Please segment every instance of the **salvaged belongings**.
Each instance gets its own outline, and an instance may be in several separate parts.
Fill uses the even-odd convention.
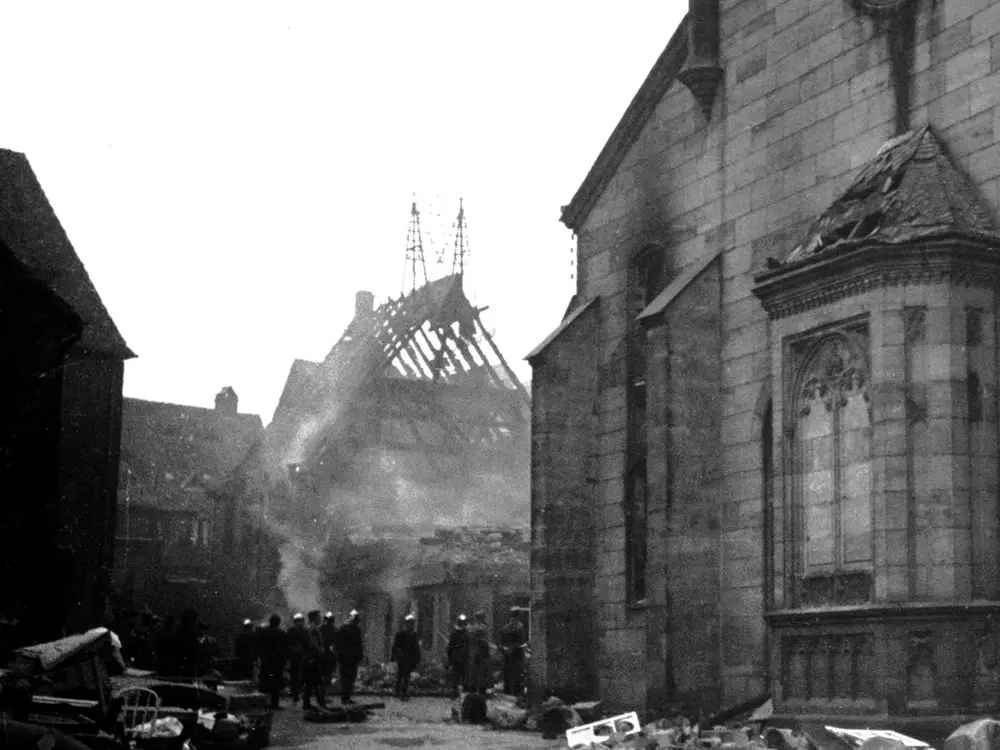
[[[927,743],[891,730],[863,729],[847,729],[830,726],[824,726],[824,730],[850,745],[861,750],[900,750],[900,746],[909,750],[916,750],[930,747]]]
[[[497,729],[509,730],[522,728],[526,723],[528,716],[527,709],[520,707],[517,700],[514,696],[503,694],[498,694],[491,697],[486,704],[486,718],[493,727]]]
[[[555,739],[564,734],[568,729],[582,725],[583,723],[577,711],[556,697],[551,697],[544,702],[539,710],[538,727],[542,734],[543,739]]]
[[[943,750],[994,750],[1000,747],[1000,722],[989,718],[984,718],[959,727],[946,738]]]
[[[610,737],[617,735],[626,738],[640,734],[641,730],[640,722],[636,712],[631,712],[577,727],[568,729],[566,733],[567,742],[570,748],[587,747],[594,743],[602,742]]]

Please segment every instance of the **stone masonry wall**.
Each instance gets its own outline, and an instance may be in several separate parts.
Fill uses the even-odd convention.
[[[847,0],[720,0],[724,83],[707,126],[688,91],[675,81],[577,233],[582,296],[603,298],[599,336],[598,481],[595,494],[602,545],[598,553],[599,631],[601,635],[601,698],[641,706],[645,691],[625,653],[644,653],[647,626],[642,612],[629,612],[625,604],[622,501],[625,446],[624,352],[626,263],[630,253],[652,240],[672,248],[671,266],[679,269],[714,248],[722,250],[721,485],[719,500],[724,517],[740,521],[722,533],[722,703],[732,703],[764,689],[763,505],[759,415],[754,411],[770,373],[766,316],[752,293],[752,276],[767,256],[787,254],[809,224],[847,185],[852,174],[893,134],[894,102],[886,37]],[[983,0],[915,0],[918,14],[913,74],[912,125],[930,121],[994,207],[1000,191],[1000,35],[1000,3]]]
[[[648,705],[655,706],[670,702],[700,706],[719,706],[720,544],[719,451],[721,415],[719,393],[721,338],[720,274],[717,262],[711,264],[674,300],[659,324],[651,326],[647,335],[656,353],[650,375],[650,409],[653,423],[649,440],[650,531],[649,594],[647,617]]]
[[[596,689],[596,648],[593,613],[597,540],[592,492],[596,371],[578,364],[594,361],[598,312],[596,305],[573,322],[533,364],[532,405],[533,472],[531,505],[532,521],[532,567],[531,688],[535,705],[545,689],[568,701],[588,699]]]

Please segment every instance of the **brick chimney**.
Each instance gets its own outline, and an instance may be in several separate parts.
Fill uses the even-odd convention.
[[[364,320],[371,317],[374,311],[374,294],[367,291],[359,291],[356,293],[355,312],[355,320]]]
[[[215,407],[216,411],[227,416],[236,416],[238,413],[238,397],[232,386],[225,386],[215,397]]]

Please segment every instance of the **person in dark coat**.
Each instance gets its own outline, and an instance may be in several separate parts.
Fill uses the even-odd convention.
[[[409,614],[405,617],[403,630],[399,631],[395,634],[391,652],[392,660],[397,664],[396,695],[399,699],[404,701],[408,700],[408,692],[411,672],[419,665],[421,653],[418,637],[415,631],[415,615]]]
[[[468,668],[468,649],[469,638],[467,628],[467,617],[462,613],[458,618],[455,627],[450,636],[446,652],[450,668],[451,686],[451,695],[453,699],[458,697],[461,689],[465,687]]]
[[[281,627],[281,616],[274,614],[269,617],[268,627],[259,632],[255,646],[261,661],[259,680],[259,688],[261,692],[270,695],[272,709],[280,709],[280,695],[284,685],[284,670],[287,657],[287,635]]]
[[[324,652],[321,631],[320,633],[321,613],[317,610],[308,612],[308,623],[306,627],[307,639],[304,653],[302,670],[304,686],[303,703],[303,710],[308,711],[312,709],[311,699],[315,697],[317,704],[325,708],[325,691],[321,683],[321,677],[322,661]]]
[[[331,684],[337,665],[336,646],[337,628],[335,624],[335,618],[333,612],[327,612],[324,617],[324,622],[320,629],[324,651],[321,678],[324,694]]]
[[[287,633],[288,659],[290,690],[293,706],[297,704],[302,693],[303,683],[303,664],[307,645],[308,635],[305,628],[305,617],[297,612],[292,619],[292,626]]]
[[[500,646],[503,658],[504,693],[519,697],[523,695],[524,652],[527,644],[526,631],[518,616],[518,610],[511,608],[509,621],[503,628],[500,635]]]
[[[252,680],[256,655],[254,647],[255,636],[253,623],[249,618],[243,621],[242,629],[235,639],[234,654],[236,661],[236,675],[239,680]]]
[[[357,675],[358,667],[364,658],[363,638],[360,626],[360,614],[356,610],[352,610],[346,623],[338,630],[336,647],[338,666],[341,684],[341,696],[343,705],[353,703],[351,696]]]
[[[468,632],[469,654],[468,652],[469,668],[466,686],[467,691],[481,695],[485,695],[493,680],[490,636],[485,613],[477,612],[474,616],[474,621]]]
[[[176,623],[174,615],[167,615],[165,619],[157,642],[156,665],[156,673],[160,676],[175,676],[177,670],[175,653]]]
[[[182,613],[179,625],[174,640],[174,655],[176,662],[177,676],[192,677],[198,675],[202,646],[199,634],[199,616],[196,610],[186,608]]]

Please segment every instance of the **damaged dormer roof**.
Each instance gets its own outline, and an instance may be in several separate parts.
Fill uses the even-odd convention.
[[[996,240],[995,226],[974,185],[959,169],[929,125],[917,131],[910,131],[887,142],[847,189],[813,224],[804,240],[781,262],[769,261],[771,269],[782,269],[801,265],[864,245],[890,245],[937,237],[960,236],[982,240]]]

